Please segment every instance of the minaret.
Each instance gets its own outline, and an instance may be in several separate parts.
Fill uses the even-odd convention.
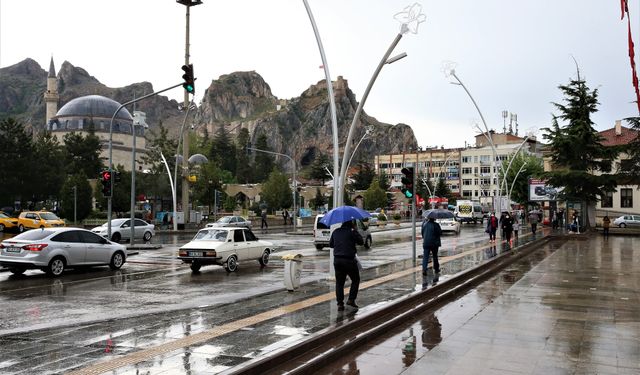
[[[57,109],[59,97],[58,92],[57,85],[57,81],[53,59],[51,56],[50,66],[47,78],[47,89],[44,94],[44,98],[46,105],[46,120],[45,125],[49,123],[50,119],[57,114]]]

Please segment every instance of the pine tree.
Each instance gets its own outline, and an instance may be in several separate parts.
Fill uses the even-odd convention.
[[[553,170],[543,174],[550,186],[563,187],[562,199],[584,202],[585,206],[585,226],[589,227],[588,207],[595,202],[608,191],[615,191],[615,180],[613,175],[609,174],[614,156],[612,150],[608,149],[601,144],[602,138],[594,128],[591,118],[591,114],[597,112],[598,98],[597,89],[590,91],[578,70],[577,79],[573,79],[566,85],[560,85],[559,89],[563,92],[565,104],[553,103],[560,115],[553,115],[552,128],[543,128],[547,133],[543,137],[549,140],[549,147]],[[559,121],[567,122],[560,126]]]

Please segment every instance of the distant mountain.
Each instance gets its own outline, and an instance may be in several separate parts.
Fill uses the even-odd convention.
[[[333,151],[331,116],[325,80],[321,81],[305,90],[299,97],[281,101],[272,94],[269,86],[259,74],[252,71],[231,73],[212,81],[195,113],[195,127],[197,132],[213,134],[222,123],[232,135],[245,126],[254,140],[263,133],[268,135],[269,146],[277,152],[295,156],[296,160],[303,165],[309,164],[317,153],[324,153],[331,156]],[[44,128],[45,116],[44,94],[47,73],[35,60],[27,59],[17,64],[0,69],[0,118],[15,117],[37,131]],[[58,71],[59,108],[69,101],[80,96],[95,94],[111,98],[121,103],[152,92],[154,87],[148,82],[136,83],[120,88],[108,88],[82,68],[76,67],[65,61]],[[368,126],[373,130],[360,145],[355,160],[373,160],[374,155],[408,151],[417,148],[417,142],[411,128],[404,124],[393,125],[382,123],[362,112],[353,137],[354,146],[361,138]],[[146,120],[152,131],[161,123],[176,137],[184,118],[177,101],[159,95],[136,103],[136,109],[147,113]],[[346,139],[349,127],[358,104],[345,79],[339,77],[333,83],[341,148]]]

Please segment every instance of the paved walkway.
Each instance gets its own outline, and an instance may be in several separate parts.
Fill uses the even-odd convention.
[[[438,324],[426,324],[424,334],[418,335],[418,346],[425,348],[426,353],[401,374],[426,374],[640,374],[640,237],[615,236],[605,239],[599,234],[576,238],[567,242],[512,284],[491,302],[472,314],[463,313],[470,298],[430,313]],[[497,277],[504,279],[510,273],[506,271]],[[367,360],[375,362],[375,356],[371,354]],[[438,337],[434,342],[434,333],[437,329]],[[382,373],[364,371],[368,374]]]

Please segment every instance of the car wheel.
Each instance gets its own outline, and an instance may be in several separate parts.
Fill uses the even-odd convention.
[[[316,244],[315,247],[317,250],[322,250],[324,246],[320,244]]]
[[[61,276],[63,272],[65,267],[65,260],[63,257],[57,256],[52,259],[49,263],[47,268],[46,269],[46,273],[50,276],[56,277]]]
[[[23,225],[21,223],[18,227],[18,231],[21,233],[25,231],[25,229]]]
[[[147,242],[152,238],[152,236],[151,232],[147,231],[148,232],[145,232],[143,236],[143,240]]]
[[[9,268],[9,270],[12,274],[19,275],[23,274],[26,270],[27,269],[21,268]]]
[[[371,237],[367,237],[364,242],[364,248],[366,249],[370,249],[371,247],[372,241]]]
[[[230,255],[232,256],[229,256],[226,262],[224,267],[226,271],[230,273],[236,271],[238,266],[237,265],[237,257],[234,255]]]
[[[267,265],[269,261],[270,253],[268,249],[265,249],[260,259],[259,260],[260,265],[263,267]]]
[[[190,269],[195,273],[199,272],[200,269],[202,265],[198,262],[197,261],[193,261],[190,266]]]
[[[112,241],[117,243],[121,240],[121,236],[120,233],[116,233],[118,232],[112,234],[111,239]]]
[[[116,251],[118,252],[114,253],[111,259],[109,266],[111,270],[117,270],[121,268],[125,261],[124,254],[120,251]]]
[[[4,226],[3,224],[0,224],[0,232],[3,232],[5,227]]]
[[[624,223],[622,223],[618,226],[621,228],[626,228],[626,224]]]

